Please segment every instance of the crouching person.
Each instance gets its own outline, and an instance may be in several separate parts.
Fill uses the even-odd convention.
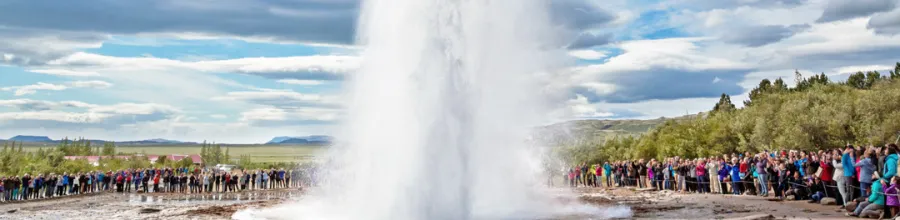
[[[881,215],[881,211],[884,209],[885,201],[885,197],[883,193],[873,193],[876,192],[882,192],[882,187],[880,181],[874,181],[871,187],[871,192],[868,198],[864,201],[860,202],[856,208],[853,213],[848,213],[847,216],[870,217],[877,218]]]

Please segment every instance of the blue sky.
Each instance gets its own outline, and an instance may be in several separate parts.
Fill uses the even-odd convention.
[[[240,0],[214,1],[144,0],[125,1],[91,0],[75,3],[44,0],[10,2],[0,8],[0,139],[18,135],[45,135],[55,138],[78,136],[112,140],[164,138],[193,141],[212,140],[235,143],[262,143],[274,136],[293,136],[335,133],[343,112],[340,105],[344,75],[352,74],[360,59],[358,47],[353,46],[358,0]],[[555,0],[551,10],[555,22],[571,31],[569,53],[573,60],[566,83],[568,118],[659,118],[707,111],[722,93],[730,94],[738,105],[748,92],[760,79],[782,77],[792,83],[795,69],[808,74],[823,72],[841,80],[848,72],[890,69],[900,58],[900,0],[631,0]]]

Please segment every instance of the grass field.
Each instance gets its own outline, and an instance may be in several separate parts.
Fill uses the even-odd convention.
[[[318,154],[324,152],[327,147],[304,145],[229,145],[228,147],[231,159],[236,160],[242,155],[250,155],[252,162],[300,162],[312,160]],[[142,153],[156,155],[181,154],[200,154],[201,149],[199,145],[133,145],[131,146],[120,146],[116,148],[117,152],[126,153]],[[22,149],[28,151],[36,151],[41,148],[51,148],[56,146],[50,145],[32,145],[26,144]],[[223,151],[227,147],[223,145]]]

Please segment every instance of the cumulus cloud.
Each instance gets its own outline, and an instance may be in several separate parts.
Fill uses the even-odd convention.
[[[302,43],[321,45],[348,45],[353,43],[358,14],[359,0],[293,0],[253,1],[243,0],[219,2],[167,0],[143,0],[125,1],[93,0],[76,4],[45,0],[6,2],[0,10],[0,40],[0,54],[9,54],[1,62],[22,65],[38,65],[86,48],[97,48],[112,35],[141,36],[164,36],[185,39],[215,39],[228,38],[259,42]],[[601,8],[598,4],[583,0],[560,0],[551,2],[551,13],[555,20],[575,33],[605,25],[616,19],[615,15]]]
[[[868,29],[873,29],[877,33],[882,34],[886,34],[895,35],[900,34],[900,7],[896,7],[893,11],[877,14],[872,17],[867,25]]]
[[[168,119],[181,112],[178,108],[166,105],[150,103],[124,103],[109,105],[97,105],[74,101],[55,102],[25,99],[18,99],[14,100],[0,100],[0,106],[13,107],[23,111],[13,112],[0,112],[0,125],[14,127],[23,129],[40,128],[82,129],[93,128],[114,129],[123,125],[152,121],[156,121]]]
[[[612,42],[612,34],[601,34],[586,32],[579,35],[573,42],[569,44],[568,49],[581,49],[588,48],[596,46],[600,46],[608,44]]]
[[[20,86],[6,87],[0,88],[0,90],[5,91],[14,91],[15,96],[19,96],[33,94],[40,90],[59,91],[74,88],[86,88],[103,89],[108,88],[112,86],[112,84],[104,81],[93,80],[95,81],[76,81],[70,82],[63,84],[55,84],[40,82],[32,85]]]
[[[259,108],[241,113],[240,121],[254,126],[269,127],[294,126],[299,126],[323,124],[328,124],[337,122],[341,115],[340,111],[335,109],[321,108],[302,108],[292,109],[270,108]]]
[[[225,96],[214,97],[213,100],[228,101],[238,101],[260,105],[276,107],[282,109],[302,108],[311,107],[322,107],[335,108],[340,106],[340,103],[337,97],[321,95],[319,94],[305,94],[287,90],[266,90],[262,91],[250,91],[228,92]]]
[[[244,58],[208,61],[187,61],[150,57],[118,57],[79,52],[55,60],[49,61],[46,66],[56,69],[55,73],[81,73],[85,72],[94,73],[112,70],[119,71],[135,71],[160,70],[164,71],[185,70],[214,73],[236,73],[261,76],[276,79],[330,80],[338,80],[343,78],[345,74],[355,70],[359,64],[359,58],[355,56],[319,55],[308,56]]]
[[[893,9],[897,6],[897,0],[830,0],[820,18],[815,21],[821,23],[864,17],[867,17],[876,13],[889,11]]]
[[[794,35],[799,32],[809,29],[811,25],[805,24],[800,25],[791,25],[787,26],[779,25],[768,25],[745,27],[726,32],[722,35],[722,39],[726,42],[744,45],[746,46],[755,47],[766,45],[776,42]]]
[[[78,77],[89,76],[94,76],[99,75],[99,74],[95,72],[85,71],[77,71],[62,69],[33,69],[28,71],[31,72],[46,74],[50,75],[67,76],[74,76]]]
[[[626,103],[654,99],[669,100],[696,97],[715,97],[724,92],[731,94],[743,92],[742,88],[736,84],[750,68],[749,64],[731,60],[724,56],[713,57],[696,44],[710,40],[701,38],[675,38],[677,39],[645,40],[623,42],[617,46],[624,51],[621,55],[610,58],[606,63],[573,68],[575,74],[572,80],[574,84],[570,87],[575,95],[585,96],[590,102]],[[717,78],[719,82],[712,84],[708,83]]]
[[[5,91],[14,91],[15,96],[19,96],[33,94],[40,90],[59,91],[68,89],[73,88],[86,88],[103,89],[108,88],[112,86],[112,84],[104,81],[94,80],[92,81],[74,81],[63,84],[55,84],[40,82],[32,85],[20,86],[6,87],[0,88],[0,90]]]

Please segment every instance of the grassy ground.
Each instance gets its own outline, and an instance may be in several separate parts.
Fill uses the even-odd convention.
[[[238,159],[240,155],[250,155],[253,162],[299,162],[311,160],[318,154],[325,151],[326,147],[303,145],[236,145],[232,146],[228,146],[230,156],[234,159]],[[117,147],[117,152],[128,153],[140,153],[156,155],[181,154],[199,154],[201,150],[200,145],[141,145],[139,146],[121,146]],[[51,148],[56,146],[26,145],[22,149],[28,151],[36,151],[40,148]]]

